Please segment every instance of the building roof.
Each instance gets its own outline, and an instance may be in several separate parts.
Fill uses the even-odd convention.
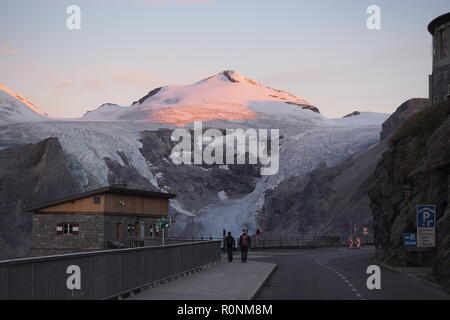
[[[433,36],[435,33],[436,28],[445,23],[450,22],[450,12],[447,13],[442,15],[434,19],[428,26],[428,30]]]
[[[83,193],[73,195],[63,198],[51,201],[23,209],[26,211],[30,212],[46,208],[67,202],[73,201],[87,197],[108,193],[111,194],[118,194],[139,196],[143,197],[171,199],[176,197],[176,194],[157,192],[143,190],[129,189],[124,187],[110,186],[106,187],[97,189]]]

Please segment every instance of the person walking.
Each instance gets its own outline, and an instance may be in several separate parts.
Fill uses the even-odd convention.
[[[249,250],[251,246],[251,242],[250,238],[247,234],[246,230],[243,230],[243,234],[241,235],[239,240],[239,244],[241,251],[241,263],[246,263],[247,261],[247,255]]]
[[[235,239],[232,237],[231,232],[228,232],[228,234],[224,239],[224,248],[226,249],[228,257],[228,261],[231,262],[233,261],[233,252],[235,248]]]

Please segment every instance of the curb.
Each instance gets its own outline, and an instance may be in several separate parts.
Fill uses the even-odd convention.
[[[430,285],[447,293],[444,289],[444,287],[425,279],[421,278],[409,273],[399,270],[394,267],[381,262],[375,260],[376,263],[384,267],[393,271],[407,276],[413,279],[415,279],[426,283]]]
[[[260,284],[251,295],[249,300],[255,300],[256,298],[259,294],[264,286],[275,271],[278,265],[274,264],[261,282]]]

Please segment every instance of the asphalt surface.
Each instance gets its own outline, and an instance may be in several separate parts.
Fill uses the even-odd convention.
[[[357,249],[333,248],[325,248],[322,249],[252,252],[249,256],[249,260],[273,263],[277,264],[277,268],[261,290],[256,299],[261,300],[449,300],[450,296],[438,288],[426,282],[395,271],[377,264],[373,259],[374,249],[370,248]],[[379,265],[381,269],[381,290],[368,290],[366,282],[371,274],[367,274],[367,268],[371,265]]]

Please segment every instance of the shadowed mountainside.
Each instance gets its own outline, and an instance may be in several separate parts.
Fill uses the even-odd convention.
[[[384,140],[371,148],[342,162],[338,166],[330,167],[323,166],[302,177],[297,177],[282,182],[275,188],[266,192],[264,205],[259,217],[260,224],[264,231],[276,235],[334,235],[345,237],[352,233],[351,227],[357,226],[359,231],[365,226],[372,230],[372,212],[369,204],[368,192],[370,183],[369,179],[387,148],[387,142]],[[425,108],[427,99],[411,99],[401,105],[394,114],[384,122],[382,136],[391,136],[408,117]]]
[[[371,185],[369,194],[374,217],[375,240],[378,247],[377,254],[378,258],[391,264],[403,266],[428,265],[434,265],[434,276],[450,290],[450,194],[449,190],[450,174],[450,103],[440,105],[431,106],[412,117],[402,126],[390,140],[389,149],[383,156],[371,180]],[[430,250],[406,250],[402,242],[402,233],[416,233],[416,206],[422,204],[437,204],[437,248]]]

